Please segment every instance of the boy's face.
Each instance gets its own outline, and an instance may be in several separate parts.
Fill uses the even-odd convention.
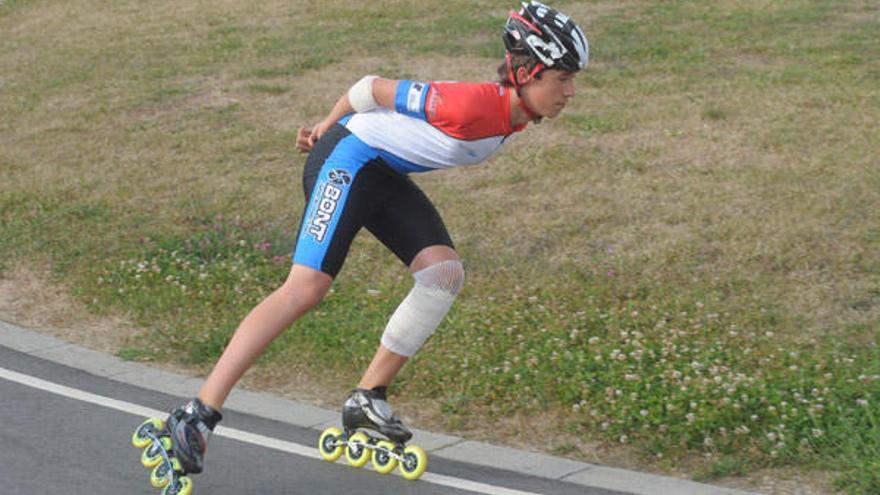
[[[546,118],[553,118],[559,115],[571,97],[575,95],[573,80],[577,73],[553,69],[547,69],[540,74],[540,78],[535,77],[522,87],[526,102],[531,109]]]

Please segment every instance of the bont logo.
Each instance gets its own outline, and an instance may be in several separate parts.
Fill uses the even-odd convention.
[[[338,185],[349,185],[351,182],[351,177],[348,171],[341,169],[334,169],[329,171],[328,176],[329,180]]]

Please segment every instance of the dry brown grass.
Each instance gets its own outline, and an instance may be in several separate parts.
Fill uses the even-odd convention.
[[[111,316],[99,317],[90,312],[85,304],[70,295],[69,288],[52,283],[50,274],[34,266],[20,265],[4,272],[0,278],[0,320],[12,323],[69,341],[85,347],[113,354],[127,344],[127,340],[138,333],[138,329],[120,316]]]

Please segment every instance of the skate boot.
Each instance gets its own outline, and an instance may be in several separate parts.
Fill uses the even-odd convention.
[[[355,467],[362,467],[371,457],[374,470],[382,474],[387,474],[398,466],[405,479],[415,480],[424,473],[427,463],[427,458],[420,446],[405,446],[412,437],[410,430],[406,428],[387,402],[386,387],[377,387],[372,389],[355,389],[344,402],[342,414],[344,431],[334,427],[325,430],[319,440],[319,449],[323,459],[333,462],[344,453],[350,464]],[[366,432],[357,430],[367,430],[376,431],[385,438],[375,437]]]
[[[203,469],[203,459],[209,437],[215,426],[223,418],[219,412],[205,405],[199,399],[194,399],[186,405],[172,410],[166,421],[156,418],[151,418],[141,424],[133,434],[132,442],[135,447],[144,449],[141,460],[145,467],[152,468],[151,483],[155,488],[163,488],[162,495],[189,495],[192,490],[192,481],[186,474],[199,474]]]
[[[370,390],[364,389],[355,389],[349,396],[343,406],[342,416],[344,429],[349,432],[361,428],[373,430],[378,432],[397,444],[404,444],[411,439],[412,434],[403,424],[398,416],[394,414],[386,399],[386,387],[377,387]]]

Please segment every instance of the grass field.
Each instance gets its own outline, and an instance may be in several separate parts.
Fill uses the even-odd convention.
[[[489,164],[415,177],[440,209],[469,271],[466,288],[442,329],[404,371],[392,391],[395,402],[425,425],[593,460],[585,445],[600,445],[604,452],[626,451],[648,470],[685,469],[695,479],[717,481],[765,467],[794,467],[804,473],[832,466],[836,487],[849,493],[880,493],[880,9],[874,1],[556,2],[582,25],[591,41],[591,64],[576,82],[578,94],[562,117],[530,128]],[[393,78],[490,80],[503,53],[498,33],[513,2],[422,2],[256,1],[0,0],[0,277],[28,268],[45,271],[93,315],[122,318],[139,329],[114,350],[124,358],[208,369],[247,310],[283,281],[303,200],[299,178],[305,157],[294,150],[296,128],[317,122],[346,88],[367,72]],[[374,350],[387,318],[412,285],[408,272],[366,233],[359,237],[329,299],[276,342],[249,376],[250,383],[294,390],[307,380],[337,402],[359,377]],[[524,425],[531,435],[491,430],[493,422],[549,415],[557,421]]]

